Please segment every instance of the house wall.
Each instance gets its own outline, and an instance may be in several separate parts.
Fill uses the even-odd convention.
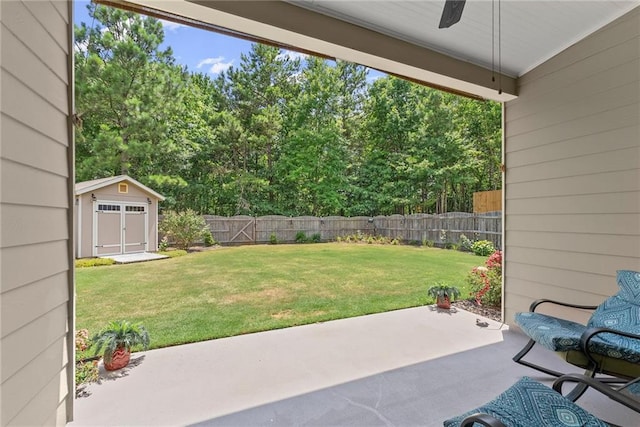
[[[79,226],[82,230],[79,234],[78,244],[80,245],[80,250],[77,255],[79,258],[92,256],[93,242],[93,202],[91,196],[92,192],[97,200],[127,202],[140,203],[147,203],[147,198],[150,198],[152,202],[148,207],[148,222],[147,239],[149,247],[149,251],[157,251],[158,239],[157,235],[158,215],[158,199],[134,185],[128,182],[128,194],[118,193],[118,183],[116,183],[82,195],[77,197],[76,208],[79,212]]]
[[[506,159],[505,214],[505,320],[512,323],[515,312],[527,310],[534,298],[549,297],[577,303],[596,304],[617,291],[615,276],[617,269],[640,270],[640,7],[583,40],[520,78],[518,99],[505,105],[505,153]],[[583,312],[574,318],[581,320],[586,317]]]
[[[65,1],[1,1],[0,6],[0,80],[1,90],[0,117],[1,139],[0,162],[0,224],[2,232],[0,240],[0,310],[1,315],[0,338],[0,425],[43,425],[64,424],[71,419],[73,406],[73,291],[73,242],[72,238],[73,150],[70,116],[73,100],[71,89],[73,77],[71,63],[71,5]]]

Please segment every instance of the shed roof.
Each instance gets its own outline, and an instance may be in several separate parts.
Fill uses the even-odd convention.
[[[161,201],[165,200],[165,197],[148,187],[127,175],[119,175],[119,176],[104,178],[81,182],[75,184],[75,194],[80,195],[94,191],[98,189],[122,182],[127,182],[138,187]]]

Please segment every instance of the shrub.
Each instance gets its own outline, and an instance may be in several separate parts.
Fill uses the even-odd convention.
[[[76,331],[75,336],[75,347],[77,352],[82,352],[86,350],[89,346],[89,333],[87,329],[81,329]]]
[[[467,281],[478,305],[486,305],[494,307],[500,307],[502,299],[502,251],[495,251],[488,259],[484,266],[474,268],[468,275]]]
[[[167,251],[169,245],[167,236],[164,236],[161,240],[158,246],[158,250],[161,252]]]
[[[320,233],[316,233],[312,235],[311,240],[314,243],[320,243],[321,241],[321,235]]]
[[[175,243],[178,248],[186,250],[193,245],[196,240],[205,238],[205,233],[209,230],[204,219],[198,215],[190,208],[183,212],[176,212],[170,211],[165,213],[162,223],[160,225],[160,230],[171,240]]]
[[[305,232],[303,231],[298,231],[296,234],[295,238],[295,242],[298,243],[305,243],[309,240],[308,239]]]
[[[364,234],[359,231],[356,234],[336,237],[336,242],[355,243],[376,244],[383,245],[387,244],[396,245],[400,244],[401,242],[400,238],[391,239],[390,237],[369,235],[370,234]]]
[[[466,237],[463,233],[460,237],[459,245],[460,245],[461,250],[471,252],[472,250],[473,245],[473,241]]]
[[[208,247],[213,246],[216,242],[209,228],[207,226],[207,228],[203,233],[203,242],[206,247]]]
[[[97,360],[91,361],[76,360],[75,380],[76,384],[76,396],[82,395],[83,387],[78,387],[86,383],[99,381],[99,375],[98,362]],[[87,329],[81,329],[76,331],[75,338],[76,358],[89,348],[89,333]]]
[[[77,268],[94,267],[99,266],[112,265],[116,263],[116,261],[112,259],[106,258],[87,258],[83,259],[79,259],[75,260],[75,267]]]
[[[269,240],[270,244],[274,244],[274,245],[278,243],[277,237],[275,233],[271,233],[270,236]]]
[[[99,375],[98,360],[92,360],[88,361],[80,361],[76,362],[75,379],[77,385],[93,382],[97,382],[99,379]],[[77,395],[80,394],[81,389],[76,391]]]
[[[480,256],[488,256],[492,254],[495,250],[492,242],[485,240],[481,240],[473,243],[471,248],[474,254]]]

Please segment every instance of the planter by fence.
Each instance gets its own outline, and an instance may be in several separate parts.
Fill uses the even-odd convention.
[[[406,243],[430,241],[438,245],[458,244],[462,234],[472,240],[490,240],[496,248],[500,248],[502,231],[501,212],[483,214],[461,213],[450,213],[437,215],[423,214],[364,217],[342,217],[338,216],[324,217],[303,216],[299,217],[288,217],[275,215],[258,217],[242,216],[227,217],[206,215],[203,216],[215,240],[223,245],[258,244],[270,243],[273,234],[279,243],[295,243],[296,234],[302,231],[309,237],[319,233],[322,241],[331,241],[337,238],[358,233],[384,236],[401,240]]]

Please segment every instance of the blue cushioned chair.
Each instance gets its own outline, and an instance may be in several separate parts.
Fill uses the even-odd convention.
[[[521,359],[537,344],[560,355],[566,361],[576,366],[586,369],[585,375],[593,377],[597,374],[605,374],[628,380],[640,377],[640,272],[621,270],[617,272],[617,282],[620,289],[618,293],[607,299],[598,306],[584,306],[544,299],[535,301],[531,306],[529,312],[517,313],[514,321],[530,339],[523,349],[512,359],[521,364],[554,376],[559,376],[563,374]],[[535,312],[536,308],[543,304],[553,304],[584,309],[595,309],[586,325]],[[584,391],[585,386],[576,387],[571,397],[575,400]]]
[[[606,396],[640,413],[640,401],[639,401],[618,389],[614,389],[593,378],[578,374],[567,374],[557,379],[554,383],[552,389],[540,383],[525,377],[487,404],[454,418],[444,421],[444,427],[465,427],[478,426],[501,427],[565,427],[578,426],[593,427],[600,426],[607,427],[612,425],[591,414],[566,397],[561,394],[562,386],[565,382],[576,382],[592,388],[602,393]],[[638,384],[633,384],[626,387],[630,388]]]

